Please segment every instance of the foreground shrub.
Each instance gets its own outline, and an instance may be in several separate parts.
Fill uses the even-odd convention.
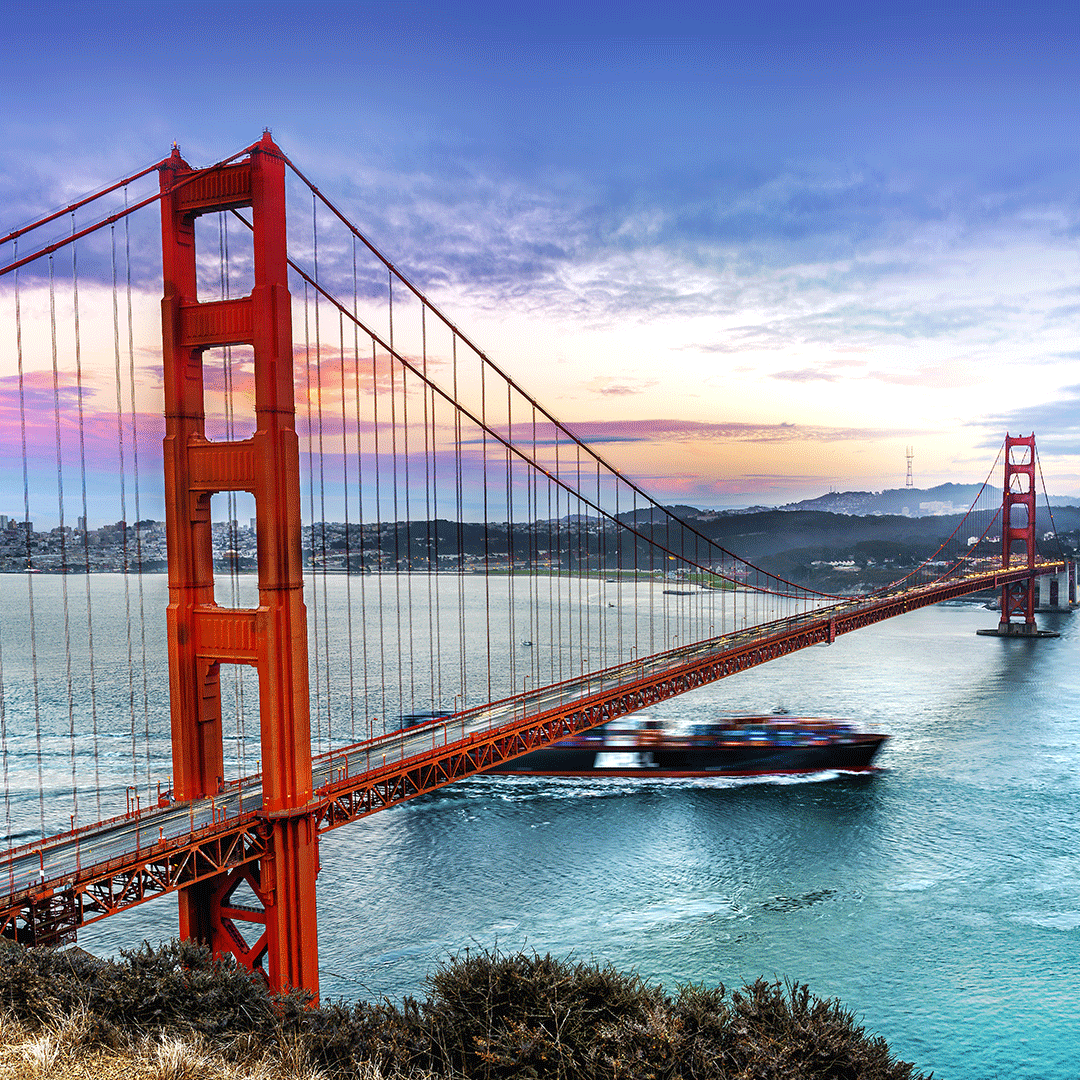
[[[7,948],[0,957],[0,1006],[20,1019],[41,1024],[81,1008],[100,1026],[100,1040],[115,1043],[125,1032],[167,1029],[212,1037],[228,1036],[245,1029],[272,1035],[279,1027],[280,1008],[257,980],[231,962],[212,962],[206,949],[189,942],[172,941],[155,950],[145,943],[140,949],[122,953],[122,960],[103,962],[79,950]]]
[[[919,1080],[910,1064],[893,1059],[883,1038],[868,1035],[839,1002],[817,999],[804,985],[757,982],[729,994],[725,988],[681,987],[674,996],[614,968],[533,954],[469,953],[441,964],[428,979],[426,999],[348,1005],[338,1002],[311,1009],[302,995],[272,996],[262,982],[228,960],[213,962],[203,948],[175,941],[153,950],[148,945],[106,963],[75,951],[9,948],[0,952],[0,1010],[20,1023],[44,1029],[60,1015],[79,1013],[82,1044],[115,1047],[175,1033],[196,1038],[236,1059],[262,1059],[267,1052],[291,1063],[295,1071],[316,1070],[330,1080],[347,1080],[376,1071],[386,1077],[563,1080]]]
[[[433,1059],[431,1064],[447,1072],[480,1077],[621,1075],[617,1062],[643,1058],[662,1063],[671,1057],[670,1041],[654,1037],[655,1019],[665,1013],[667,1003],[660,988],[648,988],[636,975],[620,973],[613,968],[556,960],[549,956],[504,955],[486,952],[441,965],[428,980],[429,994],[423,1013]]]

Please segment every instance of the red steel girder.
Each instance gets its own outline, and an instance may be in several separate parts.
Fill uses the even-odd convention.
[[[169,595],[167,615],[174,786],[182,801],[214,795],[224,784],[220,664],[252,664],[258,673],[262,789],[270,846],[260,864],[260,887],[264,903],[266,973],[273,989],[301,988],[318,997],[315,879],[317,872],[316,838],[307,808],[312,796],[306,619],[301,558],[299,446],[295,425],[291,308],[288,279],[284,159],[267,132],[243,160],[196,171],[175,150],[160,171],[163,271],[162,331],[165,396],[164,466]],[[245,490],[256,497],[259,608],[229,611],[216,605],[209,500],[214,493]],[[249,296],[212,301],[199,301],[195,221],[201,214],[251,207],[254,283]],[[212,442],[206,438],[203,373],[205,349],[249,345],[253,351],[255,431],[250,439]],[[229,881],[200,881],[184,886],[179,902],[181,935],[203,941],[215,952],[233,952],[246,964],[252,957],[226,913]]]
[[[975,592],[1008,587],[1030,579],[1026,567],[960,578],[895,595],[865,600],[784,621],[763,635],[743,640],[717,639],[717,653],[691,658],[684,664],[530,716],[521,717],[489,732],[475,732],[456,742],[353,777],[341,778],[324,786],[297,818],[321,833],[462,779],[568,736],[766,662],[918,608]],[[256,965],[266,950],[264,938],[249,946],[230,921],[266,922],[263,881],[253,873],[255,864],[268,856],[268,823],[263,816],[250,813],[216,822],[195,834],[168,841],[108,862],[84,867],[72,877],[43,883],[0,900],[0,933],[26,941],[54,943],[72,939],[77,928],[162,894],[217,879],[217,916],[241,963]],[[264,907],[261,911],[231,904],[231,896],[242,875]],[[1060,573],[1064,563],[1039,563],[1034,573]],[[64,840],[65,836],[21,847],[20,852],[36,850]],[[327,758],[349,751],[343,747]]]
[[[161,895],[216,877],[229,870],[261,859],[268,851],[266,828],[252,814],[243,819],[235,819],[202,829],[198,835],[165,840],[141,851],[84,867],[71,876],[13,894],[0,902],[0,933],[28,944],[55,944],[74,939],[78,928]]]
[[[1036,532],[1035,477],[1036,457],[1034,433],[1027,437],[1013,437],[1007,434],[1005,439],[1002,520],[1002,569],[1009,570],[1012,566],[1014,546],[1018,543],[1022,543],[1024,564],[1030,570],[1036,566]],[[1014,581],[1002,588],[1000,600],[1000,619],[999,632],[1007,632],[1013,616],[1024,621],[1026,633],[1034,631],[1035,586],[1033,578],[1029,576],[1026,581]],[[1024,521],[1019,524],[1014,522],[1013,508],[1022,509]]]
[[[690,660],[684,665],[516,721],[502,729],[470,735],[467,739],[430,750],[420,757],[382,767],[365,774],[339,779],[321,788],[317,822],[320,833],[433,790],[569,736],[812,645],[832,642],[838,636],[934,603],[1028,579],[1029,571],[1018,569],[1006,574],[998,571],[966,577],[891,596],[852,602],[849,610],[833,609],[791,620],[773,634],[749,640],[711,656]],[[1043,573],[1062,567],[1056,563],[1040,566]]]

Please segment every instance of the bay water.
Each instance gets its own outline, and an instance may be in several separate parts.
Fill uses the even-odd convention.
[[[421,994],[432,966],[467,949],[521,949],[616,965],[671,989],[688,981],[735,986],[758,977],[804,982],[820,997],[837,997],[901,1057],[947,1080],[1080,1077],[1080,717],[1077,664],[1080,615],[1040,615],[1039,623],[1062,637],[1035,641],[977,637],[975,629],[995,626],[997,615],[973,602],[924,609],[736,676],[647,711],[654,720],[688,721],[734,712],[838,716],[889,735],[877,775],[737,780],[674,780],[475,778],[329,833],[321,839],[318,896],[322,996],[353,1000]],[[165,897],[83,929],[79,944],[101,956],[176,933],[176,899]],[[165,666],[155,661],[148,696],[159,710]],[[5,682],[13,687],[16,656],[5,642]],[[20,701],[7,701],[9,726]],[[168,737],[155,719],[155,740]],[[14,755],[10,784],[19,783]]]

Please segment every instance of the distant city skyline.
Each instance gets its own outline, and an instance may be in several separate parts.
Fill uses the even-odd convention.
[[[271,127],[276,141],[459,326],[540,401],[661,502],[710,507],[783,504],[837,490],[902,488],[911,446],[915,486],[981,482],[1005,433],[1036,433],[1048,490],[1080,497],[1080,133],[1077,112],[1080,35],[1075,5],[950,5],[947,10],[863,3],[732,5],[549,5],[525,14],[497,5],[209,3],[79,5],[47,1],[6,14],[11,54],[33,56],[39,77],[11,80],[0,128],[0,232],[166,155],[174,139],[196,166],[230,155]],[[152,377],[160,349],[153,227],[144,228],[133,294],[143,477],[151,500],[160,471],[160,392]],[[102,337],[84,342],[89,445],[108,445],[115,422],[107,267],[87,263],[80,303],[102,315]],[[14,345],[0,347],[0,418],[4,431],[2,514],[22,515]],[[23,301],[28,390],[51,408],[45,295],[28,281]],[[32,476],[48,482],[52,433],[48,417],[29,435]],[[3,280],[0,304],[10,304],[10,279]]]

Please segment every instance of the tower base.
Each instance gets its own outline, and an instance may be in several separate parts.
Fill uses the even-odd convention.
[[[1042,638],[1060,638],[1060,633],[1053,631],[1039,629],[1035,626],[1022,623],[1001,623],[995,628],[979,629],[975,632],[980,636],[986,636],[1031,639]]]

